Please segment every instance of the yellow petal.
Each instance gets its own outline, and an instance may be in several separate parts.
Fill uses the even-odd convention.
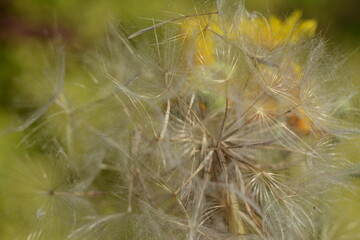
[[[269,20],[271,31],[276,34],[278,33],[282,30],[283,26],[282,21],[278,18],[275,16],[270,16]]]
[[[301,22],[298,27],[298,31],[302,34],[307,36],[308,37],[313,37],[315,34],[316,29],[317,25],[317,22],[314,20],[306,20],[302,22]]]
[[[297,25],[301,18],[302,14],[303,13],[299,10],[295,10],[291,15],[286,18],[284,22],[284,26],[291,30]]]
[[[209,33],[205,30],[203,30],[199,35],[199,36],[196,40],[196,46],[197,52],[196,50],[197,61],[199,61],[199,63],[204,64],[204,65],[212,63],[214,60],[214,50],[215,48],[213,40]]]
[[[214,45],[213,38],[210,33],[206,30],[209,23],[209,19],[201,18],[197,18],[195,19],[189,19],[182,24],[181,27],[185,37],[185,42],[190,45],[195,43],[195,57],[194,62],[201,64],[208,64],[214,61],[214,54],[213,54],[215,46]]]

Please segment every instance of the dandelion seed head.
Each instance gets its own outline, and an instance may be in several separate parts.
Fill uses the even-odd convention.
[[[341,91],[324,87],[336,80],[336,73],[330,73],[323,41],[315,36],[316,20],[301,20],[301,11],[295,11],[284,19],[248,12],[241,2],[218,0],[216,11],[202,12],[195,7],[195,13],[156,23],[131,35],[127,38],[112,27],[104,49],[89,58],[90,69],[95,69],[91,74],[99,88],[97,100],[73,109],[64,96],[56,98],[57,106],[64,114],[66,133],[55,139],[57,157],[35,165],[34,175],[30,169],[23,168],[29,181],[21,181],[29,188],[21,193],[33,199],[34,205],[31,209],[31,219],[39,224],[26,236],[32,240],[49,234],[53,225],[64,226],[68,239],[116,239],[120,237],[132,239],[258,239],[291,239],[295,240],[316,238],[321,232],[318,220],[326,213],[331,202],[327,198],[337,186],[344,186],[349,173],[341,171],[348,166],[335,149],[340,140],[359,131],[339,116],[345,102]],[[99,187],[105,192],[96,192]],[[103,196],[95,200],[88,198]],[[108,178],[113,182],[108,186]]]

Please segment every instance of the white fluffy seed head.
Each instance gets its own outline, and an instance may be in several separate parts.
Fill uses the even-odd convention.
[[[326,88],[328,84],[338,79],[331,73],[323,42],[314,37],[316,23],[312,20],[300,21],[300,12],[295,12],[284,20],[248,12],[240,2],[218,0],[216,9],[185,16],[159,23],[135,33],[128,39],[113,29],[106,43],[105,50],[91,59],[92,76],[99,88],[95,101],[75,109],[68,104],[65,125],[69,131],[60,142],[70,146],[62,149],[66,161],[79,179],[71,188],[63,182],[56,184],[65,188],[60,190],[45,181],[32,180],[37,189],[44,184],[43,198],[56,200],[54,204],[36,208],[35,219],[58,214],[54,205],[67,209],[78,203],[85,205],[92,189],[101,188],[107,178],[112,178],[112,186],[106,186],[106,194],[111,196],[94,200],[92,210],[73,219],[67,211],[62,212],[75,230],[68,235],[68,239],[116,239],[122,236],[133,239],[248,239],[312,239],[319,235],[322,227],[318,220],[327,209],[327,197],[334,187],[344,183],[347,174],[341,173],[342,168],[349,166],[336,154],[335,144],[344,137],[359,132],[342,119],[349,98],[332,87]],[[57,218],[55,222],[48,221],[37,233],[31,233],[28,239],[36,239],[36,235],[48,230],[47,226],[62,221]],[[67,179],[67,174],[59,175],[63,168],[56,165],[55,182]],[[62,113],[66,96],[57,101]],[[80,184],[84,188],[81,195],[77,189]],[[54,158],[56,164],[60,159]]]

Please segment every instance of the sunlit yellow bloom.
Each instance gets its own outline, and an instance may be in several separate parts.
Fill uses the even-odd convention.
[[[314,36],[317,24],[315,20],[310,20],[300,21],[301,17],[301,11],[295,11],[283,21],[275,16],[271,16],[267,19],[259,15],[253,16],[244,16],[241,20],[237,29],[232,30],[227,36],[231,38],[236,36],[247,40],[252,44],[265,47],[269,49],[273,49],[284,44],[291,44],[296,43],[305,38],[310,38]],[[195,63],[207,65],[211,63],[215,60],[214,54],[215,44],[214,40],[215,36],[214,31],[222,36],[222,32],[217,21],[217,17],[211,16],[212,17],[207,16],[203,17],[186,19],[181,26],[182,31],[187,45],[194,47]]]
[[[301,17],[301,11],[295,11],[282,22],[278,17],[274,16],[270,16],[268,20],[261,16],[251,17],[243,17],[239,26],[240,30],[240,35],[247,38],[252,42],[269,48],[272,49],[286,43],[295,43],[305,38],[310,38],[314,36],[317,24],[315,20],[310,20],[300,21]]]
[[[190,45],[194,44],[195,57],[194,62],[202,64],[211,64],[214,60],[214,51],[215,47],[214,43],[213,34],[208,32],[208,26],[211,20],[207,17],[200,18],[191,18],[186,20],[182,25],[182,31],[185,37],[186,44]]]

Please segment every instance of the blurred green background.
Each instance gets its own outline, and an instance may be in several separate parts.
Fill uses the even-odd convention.
[[[25,148],[18,145],[23,135],[19,133],[4,134],[12,127],[21,125],[26,117],[41,105],[47,96],[43,86],[44,80],[40,78],[46,66],[46,55],[51,55],[51,52],[47,52],[48,46],[57,41],[59,33],[66,48],[66,84],[70,89],[69,93],[74,95],[75,103],[91,97],[91,93],[86,93],[79,85],[91,82],[83,63],[83,55],[90,50],[94,50],[105,37],[110,22],[117,22],[127,35],[152,24],[151,20],[141,18],[167,19],[178,16],[177,12],[187,14],[195,12],[193,2],[188,0],[52,0],[0,0],[0,137],[0,150],[1,176],[6,172],[8,164],[15,157],[22,155]],[[360,45],[360,0],[247,0],[245,5],[249,10],[261,12],[265,15],[273,14],[284,17],[296,9],[302,9],[304,19],[316,19],[318,23],[318,31],[322,37],[328,40],[329,47],[334,53],[348,58],[343,77],[349,79],[355,88],[360,91],[360,53],[358,49]],[[360,216],[360,191],[350,191],[344,190],[343,194],[349,196],[350,204],[346,202],[336,204],[337,217],[345,219],[349,223],[357,221]],[[360,137],[358,142],[352,141],[353,147],[345,147],[341,149],[350,160],[356,162],[360,161]],[[3,198],[6,193],[7,182],[1,179],[0,206],[0,218],[5,219],[6,204],[2,204]],[[1,233],[7,228],[12,228],[3,221],[0,226],[0,239],[3,239]],[[360,107],[358,95],[354,102],[355,107]],[[348,230],[344,227],[343,231],[360,231],[359,229]],[[76,79],[76,84],[72,84],[72,79]]]

